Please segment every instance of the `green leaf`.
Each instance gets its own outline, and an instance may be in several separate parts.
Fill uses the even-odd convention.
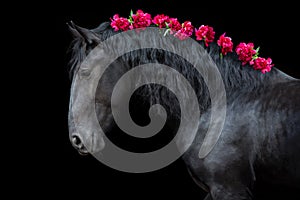
[[[165,22],[166,28],[169,29],[169,26],[167,22]]]
[[[258,56],[260,48],[259,46],[256,50],[256,53]]]
[[[254,60],[258,58],[260,47],[259,47],[255,50],[256,52],[256,54],[252,57]]]
[[[170,30],[171,29],[167,29],[164,34],[165,37],[167,34]]]
[[[131,9],[128,21],[129,21],[129,22],[132,26],[133,21],[132,14],[133,16],[133,12],[132,9]]]
[[[128,20],[131,25],[132,25],[133,21],[132,17],[130,16]]]
[[[131,8],[129,19],[128,20],[131,25],[133,24],[133,17],[132,19],[133,12]]]

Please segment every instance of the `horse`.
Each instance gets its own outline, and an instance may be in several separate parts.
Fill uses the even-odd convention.
[[[113,88],[117,81],[124,73],[138,65],[149,63],[161,63],[172,67],[180,72],[191,84],[198,99],[201,116],[198,120],[199,124],[198,129],[191,145],[181,157],[195,183],[208,193],[205,200],[224,200],[253,199],[253,187],[260,181],[282,185],[296,189],[300,188],[300,92],[300,81],[284,73],[275,67],[267,74],[263,74],[256,70],[241,64],[235,51],[221,58],[219,47],[213,41],[206,50],[215,63],[222,77],[226,93],[226,117],[220,137],[211,152],[205,158],[199,158],[199,152],[210,122],[211,112],[211,102],[208,89],[203,78],[187,61],[172,53],[156,49],[143,49],[130,52],[122,56],[105,71],[106,75],[100,78],[95,99],[89,101],[95,105],[98,120],[109,138],[115,139],[117,130],[111,108],[111,97]],[[164,132],[168,132],[166,141],[173,137],[180,120],[181,111],[176,98],[167,88],[156,84],[151,84],[138,89],[131,100],[132,118],[138,123],[148,124],[150,119],[145,116],[150,106],[158,103],[164,107],[168,115]],[[71,22],[69,28],[74,38],[72,45],[72,57],[70,63],[70,78],[74,81],[75,75],[87,76],[91,73],[80,69],[81,64],[91,51],[103,41],[117,34],[110,26],[110,22],[104,22],[94,29],[88,29],[80,27]],[[93,152],[101,152],[105,147],[105,141],[101,135],[95,133],[97,129],[95,124],[91,123],[85,124],[78,121],[70,110],[68,119],[70,140],[74,147],[83,155]],[[153,140],[148,143],[143,143],[137,147],[132,145],[141,140],[127,139],[121,135],[121,140],[126,141],[130,144],[121,146],[131,151],[144,152],[159,149],[161,144],[153,145]],[[87,118],[91,115],[84,107],[74,107],[74,101],[83,101],[80,88],[76,88],[72,82],[69,109],[80,113]],[[73,124],[76,120],[83,127],[79,133]],[[126,41],[118,41],[121,48]],[[175,78],[173,84],[180,87]],[[199,45],[205,46],[200,40]],[[193,53],[192,46],[190,50]],[[165,137],[156,137],[160,139]]]

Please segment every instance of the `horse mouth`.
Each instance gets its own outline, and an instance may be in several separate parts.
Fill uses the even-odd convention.
[[[85,149],[78,149],[78,153],[83,156],[85,156],[89,154],[89,152]]]

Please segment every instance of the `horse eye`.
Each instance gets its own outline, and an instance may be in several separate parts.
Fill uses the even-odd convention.
[[[85,69],[81,69],[80,72],[80,76],[87,77],[90,75],[91,71],[89,69],[83,68]]]

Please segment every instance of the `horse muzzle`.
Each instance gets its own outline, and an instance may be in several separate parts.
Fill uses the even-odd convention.
[[[100,152],[105,146],[104,140],[102,136],[101,138],[101,135],[97,135],[96,133],[91,134],[87,134],[91,136],[87,137],[83,137],[86,135],[82,135],[77,132],[74,132],[70,134],[70,140],[73,146],[81,155],[94,154]]]
[[[90,154],[89,153],[87,149],[83,143],[82,139],[79,134],[75,133],[74,133],[72,134],[71,135],[71,142],[73,146],[79,153],[79,154],[84,155]]]

